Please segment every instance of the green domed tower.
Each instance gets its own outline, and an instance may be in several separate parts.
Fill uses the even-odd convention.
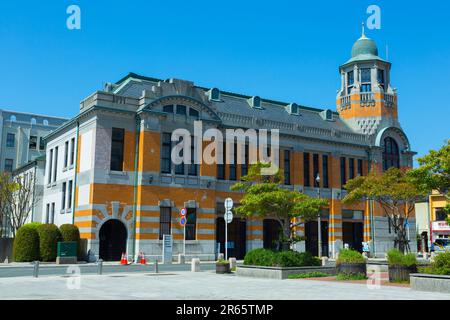
[[[351,58],[339,68],[341,76],[341,87],[337,96],[337,110],[342,118],[356,131],[364,134],[371,135],[375,134],[380,127],[391,126],[399,127],[397,109],[397,95],[390,83],[390,77],[391,63],[381,58],[375,41],[367,37],[365,34],[363,25],[361,37],[354,43],[351,52]]]

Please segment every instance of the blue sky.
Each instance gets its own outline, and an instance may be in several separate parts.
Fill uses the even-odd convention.
[[[130,72],[164,79],[172,77],[191,80],[198,85],[289,102],[320,108],[335,108],[336,91],[340,84],[338,66],[350,57],[351,46],[361,33],[361,22],[369,17],[365,10],[371,3],[381,7],[381,30],[367,30],[367,35],[376,40],[381,56],[385,58],[386,44],[389,48],[389,59],[393,64],[391,77],[393,86],[398,88],[400,122],[410,139],[413,149],[422,155],[432,148],[438,148],[449,138],[450,50],[450,5],[448,1],[327,1],[269,1],[162,1],[51,0],[47,1],[0,1],[0,108],[70,117],[78,113],[79,101],[108,82],[115,82]],[[81,7],[81,30],[67,30],[66,25],[66,9],[71,3]]]

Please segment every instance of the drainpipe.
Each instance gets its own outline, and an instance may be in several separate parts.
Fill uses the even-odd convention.
[[[430,194],[428,198],[427,213],[427,218],[429,225],[429,233],[427,241],[428,251],[430,251],[431,245],[433,243],[432,232],[432,225],[430,207],[432,203],[431,196]]]
[[[136,224],[137,216],[136,218],[137,206],[137,194],[138,172],[138,158],[139,148],[140,126],[140,119],[139,115],[136,115],[135,122],[136,126],[135,131],[135,148],[134,171],[134,183],[133,188],[134,186],[133,205],[133,247],[132,245],[133,258],[136,258]]]
[[[375,241],[375,232],[374,227],[375,229],[374,222],[373,203],[373,199],[371,198],[369,198],[369,210],[371,229],[371,235],[373,251],[374,257],[376,252]],[[372,158],[371,147],[367,150],[368,158],[368,169],[369,173],[371,172],[372,168]]]
[[[76,143],[75,153],[74,157],[75,165],[74,169],[75,171],[74,176],[73,191],[74,189],[73,194],[74,195],[76,194],[77,182],[78,158],[78,154],[79,138],[79,121],[77,121],[76,134]],[[74,224],[75,217],[75,213],[76,205],[77,205],[74,200],[73,202],[74,202],[72,206],[72,224]],[[74,199],[75,197],[73,196],[73,197]]]
[[[35,164],[33,180],[33,184],[32,207],[31,218],[31,222],[34,222],[35,207],[35,203],[36,197],[35,198],[36,186],[36,176],[37,178],[36,172],[38,164],[38,162],[36,159]]]

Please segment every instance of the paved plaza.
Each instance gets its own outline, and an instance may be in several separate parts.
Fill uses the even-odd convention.
[[[368,300],[391,299],[426,299],[437,300],[450,299],[450,294],[446,294],[414,291],[406,287],[384,286],[377,288],[369,288],[366,284],[297,279],[281,280],[262,279],[239,277],[233,274],[227,275],[217,275],[212,271],[193,273],[186,271],[168,273],[127,273],[100,275],[82,275],[79,279],[66,276],[42,276],[38,278],[26,277],[0,278],[0,299],[115,299],[119,300],[128,299],[211,299],[218,300],[247,299],[266,299],[270,300],[285,299],[303,299],[308,300],[321,299],[361,299]]]

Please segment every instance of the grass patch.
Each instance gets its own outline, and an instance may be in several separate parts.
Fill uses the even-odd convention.
[[[392,249],[387,252],[387,254],[388,262],[390,266],[405,266],[410,267],[416,265],[417,265],[417,261],[416,257],[414,253],[404,254],[402,252],[397,249]]]
[[[336,259],[336,264],[356,264],[365,263],[365,260],[362,254],[357,251],[350,249],[344,249],[339,252],[339,254],[337,260]]]
[[[338,280],[365,280],[368,278],[363,273],[351,274],[341,273],[336,276],[337,281]]]
[[[399,280],[395,279],[393,281],[389,281],[392,283],[403,284],[410,284],[410,281],[408,280]]]
[[[297,274],[292,274],[288,276],[288,279],[301,279],[307,278],[326,277],[331,275],[322,272],[316,271],[312,272]]]

